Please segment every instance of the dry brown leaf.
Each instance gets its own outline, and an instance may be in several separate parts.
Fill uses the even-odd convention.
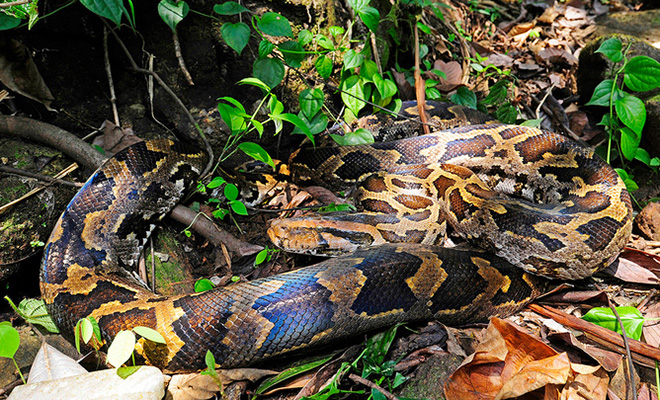
[[[660,320],[656,319],[660,317],[660,303],[654,303],[643,311],[645,319],[643,327],[643,333],[646,343],[652,346],[656,347],[660,347]]]
[[[402,99],[413,99],[415,95],[415,91],[412,85],[410,85],[406,79],[404,72],[399,72],[392,69],[391,72],[397,85],[398,90],[401,95]]]
[[[568,358],[564,355],[560,357],[557,352],[508,321],[493,318],[482,341],[477,347],[475,353],[468,357],[447,382],[445,386],[445,394],[448,399],[465,400],[477,399],[482,400],[500,398],[515,391],[517,396],[536,389],[548,383],[563,383],[568,376],[569,368]],[[513,386],[507,382],[515,380]],[[543,382],[540,386],[535,382]]]
[[[533,22],[527,22],[519,24],[513,27],[508,33],[508,35],[514,37],[528,32],[535,27],[535,22],[531,21]]]
[[[576,65],[578,60],[574,55],[563,49],[559,48],[545,48],[540,50],[537,55],[539,59],[547,64],[551,65],[556,64],[567,64],[568,66],[572,66]]]
[[[439,91],[446,92],[451,91],[461,84],[462,72],[462,68],[460,64],[455,61],[451,61],[446,63],[441,60],[436,60],[434,63],[434,68],[445,73],[446,77],[437,77],[440,83],[437,87]]]
[[[167,391],[168,391],[168,398],[172,398],[174,400],[203,400],[212,398],[219,390],[218,384],[209,375],[201,375],[198,373],[188,374],[174,375],[170,381]]]
[[[0,81],[11,90],[31,99],[42,103],[48,110],[55,111],[50,106],[54,98],[38,70],[26,47],[18,41],[13,39],[2,39],[0,42]]]
[[[123,128],[114,124],[113,122],[106,120],[102,125],[103,135],[94,139],[93,144],[99,146],[109,154],[113,154],[121,150],[138,142],[142,141],[142,139],[135,135],[131,128]]]
[[[638,283],[655,285],[660,284],[660,279],[652,272],[635,262],[625,258],[620,257],[617,261],[602,271],[607,274],[615,277],[623,281],[631,283]]]
[[[637,400],[658,400],[657,394],[655,390],[650,390],[646,383],[643,383],[639,391],[637,396]]]
[[[581,350],[587,354],[600,364],[605,370],[611,372],[616,371],[619,367],[623,358],[623,355],[613,352],[580,342],[571,332],[562,332],[558,333],[554,333],[548,336],[549,339],[558,339],[572,346]]]
[[[572,379],[566,384],[561,392],[560,400],[605,400],[607,396],[607,392],[609,381],[609,377],[606,371],[599,366],[590,366],[579,364],[575,364],[571,363]]]

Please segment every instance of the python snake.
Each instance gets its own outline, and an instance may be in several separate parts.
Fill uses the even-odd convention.
[[[95,172],[67,207],[47,243],[41,271],[41,290],[49,312],[64,334],[70,336],[79,318],[93,316],[98,322],[105,340],[109,341],[120,331],[143,325],[157,330],[165,339],[165,345],[139,339],[138,352],[150,363],[171,372],[204,369],[204,354],[210,349],[219,365],[229,367],[247,365],[296,350],[333,341],[403,321],[437,319],[448,324],[459,324],[513,312],[540,294],[548,282],[511,264],[534,272],[572,278],[584,277],[609,264],[630,237],[632,212],[629,194],[615,171],[595,156],[593,151],[560,136],[531,128],[501,125],[483,125],[452,129],[419,138],[362,146],[306,150],[296,153],[290,162],[300,179],[321,179],[336,185],[366,180],[359,193],[367,214],[378,211],[404,224],[399,227],[382,219],[359,240],[349,239],[336,228],[354,216],[327,220],[328,229],[302,234],[322,247],[337,238],[358,248],[353,253],[287,273],[192,295],[164,297],[152,293],[127,270],[136,262],[146,238],[160,218],[179,200],[206,162],[205,154],[168,139],[142,142],[121,151]],[[473,249],[447,249],[435,245],[447,224],[433,219],[442,212],[450,225],[471,242],[484,244],[488,251]],[[422,237],[420,230],[438,232],[420,244],[403,243],[381,244],[377,237],[401,242]],[[480,230],[494,231],[500,230],[495,237],[485,237]],[[296,229],[304,220],[292,220],[287,227]],[[356,228],[365,229],[361,219]]]

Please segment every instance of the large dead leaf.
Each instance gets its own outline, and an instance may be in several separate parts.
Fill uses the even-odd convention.
[[[11,90],[31,99],[42,103],[49,110],[53,110],[50,105],[54,98],[39,72],[37,67],[25,46],[17,40],[11,39],[0,40],[0,81]]]
[[[436,60],[434,63],[434,69],[441,71],[445,73],[445,77],[438,77],[439,82],[438,89],[443,92],[447,92],[452,90],[461,85],[462,73],[462,68],[460,64],[455,61],[445,62],[441,60]]]
[[[524,394],[549,384],[562,384],[567,381],[570,369],[568,358],[564,353],[558,354],[551,348],[525,332],[513,324],[504,320],[493,318],[482,341],[477,347],[475,353],[468,357],[455,373],[450,378],[444,387],[447,399],[465,400],[476,399],[482,400],[507,398]]]

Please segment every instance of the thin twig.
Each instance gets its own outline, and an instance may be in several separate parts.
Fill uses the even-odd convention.
[[[0,172],[3,172],[27,177],[51,183],[54,183],[77,188],[84,186],[82,183],[77,183],[55,178],[47,175],[26,171],[19,169],[11,167],[5,166],[0,166]]]
[[[189,84],[189,85],[193,86],[194,84],[191,75],[186,66],[184,59],[182,55],[180,44],[177,31],[174,28],[173,33],[173,37],[174,49],[176,57],[179,63],[180,68],[185,77]]]
[[[110,97],[110,101],[112,108],[115,126],[121,126],[118,112],[116,102],[116,98],[110,62],[108,48],[108,27],[104,25],[103,34],[103,39],[104,61],[105,68],[108,81]]]
[[[377,66],[378,71],[382,76],[383,71],[380,58],[379,55],[376,42],[376,36],[374,32],[370,32],[370,38],[374,60]]]
[[[430,134],[430,129],[428,125],[428,121],[425,109],[425,84],[424,80],[421,76],[420,70],[419,31],[416,23],[414,26],[414,43],[415,47],[414,51],[415,55],[415,69],[414,73],[415,85],[415,89],[418,112],[424,133],[425,134]]]
[[[0,4],[0,8],[9,8],[15,6],[26,4],[28,4],[33,0],[17,0],[17,1],[6,3],[2,3]]]
[[[214,159],[213,151],[208,140],[200,127],[188,109],[180,99],[160,77],[155,71],[152,71],[139,67],[123,42],[114,30],[110,28],[106,20],[102,19],[105,25],[109,28],[131,65],[131,68],[136,72],[151,76],[159,85],[175,102],[179,106],[186,117],[196,130],[200,138],[204,143],[206,151],[209,157],[209,161],[201,176],[205,176],[211,169],[213,167]]]
[[[387,399],[392,400],[398,400],[398,398],[388,391],[383,388],[377,384],[361,377],[352,373],[348,377],[355,382],[376,390],[383,394]]]

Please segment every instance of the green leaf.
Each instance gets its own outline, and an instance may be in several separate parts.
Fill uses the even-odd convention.
[[[363,81],[361,77],[354,75],[348,78],[341,83],[341,87],[342,91],[341,96],[342,100],[347,107],[354,115],[358,115],[359,111],[367,104],[361,99],[365,98]]]
[[[206,188],[213,189],[219,187],[225,184],[226,182],[226,180],[222,177],[214,177],[206,186],[208,187]]]
[[[455,94],[450,97],[451,102],[459,105],[463,105],[470,108],[475,109],[477,108],[477,98],[475,94],[470,90],[466,87],[462,86],[457,89]]]
[[[362,21],[372,32],[376,33],[380,17],[378,10],[372,7],[366,6],[368,7],[364,7],[357,12],[358,15]]]
[[[431,34],[431,32],[430,28],[426,25],[418,21],[416,25],[417,25],[418,29],[427,34]]]
[[[642,314],[634,307],[625,306],[615,308],[621,320],[627,336],[636,340],[640,340],[642,333],[642,328],[644,321]],[[606,328],[621,334],[620,325],[611,309],[606,307],[595,307],[581,318],[587,321]]]
[[[316,212],[323,214],[323,213],[344,212],[355,212],[356,208],[354,205],[346,203],[336,203],[332,202],[326,206],[320,207]]]
[[[202,279],[198,279],[195,283],[195,293],[199,293],[209,291],[207,290],[211,290],[216,286],[209,279],[203,278]]]
[[[189,11],[189,5],[184,1],[161,0],[158,5],[158,13],[161,18],[174,32],[176,27],[181,20],[186,17]]]
[[[310,130],[305,122],[301,118],[294,114],[288,113],[284,113],[279,116],[280,119],[292,123],[296,127],[300,129],[306,136],[310,137],[313,142],[313,137]]]
[[[283,63],[279,59],[269,58],[256,60],[253,65],[253,75],[262,81],[272,89],[278,85],[283,79],[285,71]]]
[[[615,109],[618,117],[623,123],[641,137],[642,130],[646,121],[646,109],[644,103],[639,98],[626,94],[626,96],[615,101]]]
[[[651,159],[650,155],[645,149],[641,148],[637,148],[636,150],[634,159],[639,161],[643,163],[648,166],[652,165],[651,164]]]
[[[333,37],[344,34],[345,30],[343,27],[337,26],[332,26],[329,28],[329,32]]]
[[[275,45],[269,41],[264,39],[260,43],[258,49],[258,54],[259,58],[265,58],[269,55],[271,54],[275,47]]]
[[[299,98],[300,108],[303,113],[310,119],[314,117],[318,113],[322,107],[324,99],[324,96],[322,90],[315,88],[307,88],[300,93]]]
[[[299,42],[301,46],[305,46],[312,42],[313,38],[313,37],[312,33],[308,30],[306,29],[302,29],[298,34],[298,42]]]
[[[264,248],[264,249],[258,252],[255,259],[254,263],[255,265],[259,265],[263,263],[266,259],[268,255],[268,248]]]
[[[349,69],[361,66],[364,60],[364,56],[362,54],[355,52],[352,48],[345,53],[343,58],[344,62],[344,69]]]
[[[363,79],[364,83],[368,81],[373,81],[373,76],[379,73],[377,65],[374,61],[366,59],[365,60],[360,69],[360,75]]]
[[[302,64],[301,63],[305,56],[304,50],[302,46],[296,41],[287,41],[279,45],[278,48],[282,53],[286,64],[294,68],[300,68]]]
[[[229,204],[233,212],[239,215],[248,215],[248,213],[246,207],[243,203],[238,200],[230,200]]]
[[[21,19],[2,13],[0,13],[0,30],[7,30],[12,29],[16,27],[21,24]]]
[[[388,79],[383,79],[380,74],[374,74],[373,77],[373,81],[380,95],[383,99],[390,97],[397,93],[397,89],[396,84],[392,81]]]
[[[122,16],[124,14],[125,8],[123,7],[122,0],[81,0],[81,4],[94,13],[100,16],[108,19],[114,22],[118,26],[120,25]]]
[[[208,349],[205,355],[205,363],[207,367],[208,371],[209,370],[215,371],[216,365],[215,359],[213,353],[209,350]]]
[[[586,105],[609,106],[610,96],[614,83],[613,79],[607,79],[599,83],[595,89],[590,100]]]
[[[317,38],[317,44],[323,48],[329,50],[334,50],[334,43],[324,35],[320,34],[318,34],[316,38]]]
[[[629,160],[633,159],[635,155],[641,141],[641,136],[629,128],[627,127],[621,127],[621,150],[625,158]]]
[[[622,48],[622,44],[620,40],[616,38],[611,38],[601,43],[596,53],[601,53],[615,63],[621,61],[623,58]]]
[[[660,63],[657,61],[647,56],[637,56],[629,60],[625,67],[624,83],[629,89],[636,91],[648,91],[660,87]]]
[[[242,79],[236,83],[240,85],[250,85],[258,87],[266,91],[266,92],[270,92],[270,87],[265,83],[257,78],[251,77],[246,78]],[[244,111],[244,110],[241,105],[240,109]],[[246,114],[244,116],[250,117]]]
[[[490,105],[497,105],[501,104],[506,101],[508,93],[508,82],[504,80],[501,80],[491,86],[489,93],[483,101],[483,104]]]
[[[221,4],[217,4],[213,6],[213,11],[221,15],[235,15],[243,12],[247,12],[249,10],[235,1],[228,1]]]
[[[157,331],[151,328],[144,326],[135,326],[132,330],[139,335],[152,342],[162,344],[166,344],[165,340],[161,334]]]
[[[20,345],[20,336],[17,330],[10,325],[2,324],[0,327],[0,357],[13,358]]]
[[[320,76],[325,79],[329,78],[332,73],[333,67],[333,63],[330,57],[326,55],[320,55],[315,62],[315,67]]]
[[[274,163],[271,157],[268,153],[263,147],[256,143],[250,142],[242,142],[237,147],[247,155],[251,157],[256,160],[261,161],[269,165],[274,169],[275,169]],[[232,198],[236,200],[236,197]]]
[[[44,301],[40,299],[24,299],[19,303],[18,307],[12,302],[8,296],[5,296],[5,298],[13,309],[27,322],[34,324],[41,325],[50,332],[55,333],[60,333],[54,322],[48,313]]]
[[[136,338],[134,333],[130,331],[122,331],[118,332],[108,349],[107,356],[107,362],[115,367],[119,367],[129,360],[134,350],[136,342]]]
[[[229,46],[233,49],[240,55],[242,51],[248,43],[250,35],[250,30],[248,25],[239,21],[238,23],[224,23],[221,27],[221,31],[222,37],[225,42]]]
[[[330,134],[331,137],[339,144],[343,146],[354,145],[369,144],[374,143],[374,138],[372,133],[364,128],[360,128],[352,132],[346,132],[343,136],[341,135]]]
[[[514,124],[518,113],[516,107],[512,105],[508,104],[498,108],[495,113],[498,120],[504,123],[510,124]]]
[[[300,118],[305,124],[309,129],[311,135],[315,135],[325,130],[328,124],[328,117],[322,113],[318,113],[310,120],[302,112],[298,114]],[[304,132],[297,127],[296,127],[292,133],[295,134],[303,134]]]
[[[261,18],[257,20],[257,25],[260,30],[266,34],[273,36],[281,36],[292,37],[292,32],[290,24],[287,18],[277,13],[272,12],[268,12],[263,14]]]
[[[236,185],[229,183],[224,187],[223,193],[224,192],[225,199],[226,198],[231,201],[232,200],[236,200],[238,196],[239,192],[239,191]]]
[[[127,366],[119,367],[117,370],[117,374],[120,378],[125,379],[127,378],[136,372],[143,366],[139,365],[136,365],[138,366]]]
[[[83,343],[89,343],[94,334],[94,328],[92,323],[88,318],[84,318],[80,320],[80,330],[81,338]]]
[[[311,370],[320,366],[331,360],[333,356],[329,356],[305,364],[289,368],[283,371],[274,377],[266,379],[262,382],[256,390],[254,394],[260,394],[264,393],[279,383]]]

